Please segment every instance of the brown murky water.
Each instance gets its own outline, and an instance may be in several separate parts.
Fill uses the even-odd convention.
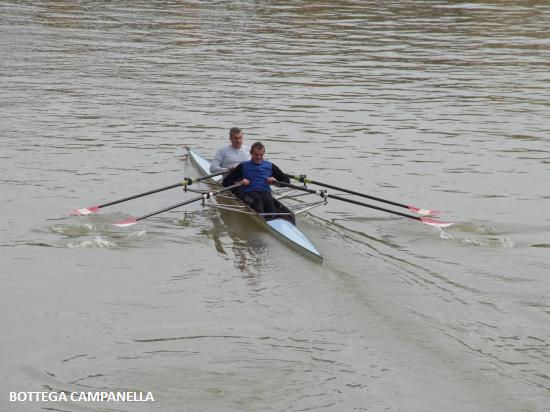
[[[542,411],[550,406],[550,219],[547,212],[550,198],[550,107],[548,97],[550,74],[550,7],[547,2],[328,1],[156,2],[3,2],[0,6],[0,107],[2,239],[0,243],[2,320],[0,405],[6,410],[85,410],[240,411],[279,410]],[[443,231],[389,214],[334,201],[299,219],[299,226],[325,256],[324,266],[311,262],[242,217],[192,205],[144,221],[129,229],[113,228],[111,222],[156,210],[191,196],[176,189],[107,208],[92,217],[69,217],[68,211],[164,186],[198,173],[184,157],[186,144],[209,156],[226,141],[229,127],[242,126],[247,143],[262,139],[270,157],[281,169],[399,202],[442,210],[441,219],[458,223]],[[140,390],[154,393],[155,403],[11,403],[9,391],[52,391]]]

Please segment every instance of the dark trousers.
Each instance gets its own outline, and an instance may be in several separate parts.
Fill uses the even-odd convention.
[[[231,190],[232,193],[238,198],[242,200],[244,200],[244,195],[243,188],[242,186]]]
[[[271,192],[267,192],[263,191],[261,192],[255,191],[250,192],[246,192],[243,197],[243,200],[253,208],[256,212],[261,213],[277,213],[277,212]]]

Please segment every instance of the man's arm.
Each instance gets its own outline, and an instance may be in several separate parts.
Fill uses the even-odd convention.
[[[222,183],[224,187],[230,186],[243,179],[243,168],[242,164],[239,164],[238,166],[231,170],[231,172],[224,178]]]
[[[290,180],[288,176],[284,173],[274,164],[272,164],[272,175],[277,181],[286,183],[290,183]]]
[[[210,165],[210,173],[215,173],[222,172],[228,170],[225,168],[221,167],[221,163],[223,160],[223,149],[219,149],[216,153],[215,156]]]

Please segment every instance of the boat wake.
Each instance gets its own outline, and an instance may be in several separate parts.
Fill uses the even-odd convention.
[[[138,246],[142,240],[146,238],[147,230],[134,231],[130,233],[122,233],[117,230],[113,230],[111,223],[112,217],[107,218],[103,217],[93,217],[94,221],[91,221],[80,224],[54,224],[49,227],[49,232],[62,237],[53,242],[57,247],[63,247],[72,249],[76,248],[101,249],[114,249],[134,247]]]
[[[68,242],[66,246],[68,248],[118,248],[119,246],[115,241],[104,238],[100,236],[96,236],[92,239],[72,241]]]
[[[481,236],[478,238],[473,238],[467,237],[461,238],[457,235],[453,236],[452,234],[447,231],[441,230],[439,235],[440,239],[445,240],[449,240],[454,241],[465,246],[496,248],[502,247],[503,248],[514,248],[516,245],[510,238],[505,236],[503,237],[495,236],[489,237]],[[468,232],[471,233],[477,233],[475,232]]]

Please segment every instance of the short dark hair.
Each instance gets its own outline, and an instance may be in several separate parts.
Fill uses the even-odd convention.
[[[229,132],[229,134],[230,138],[237,134],[241,133],[241,129],[237,127],[232,127]]]
[[[259,150],[263,150],[265,153],[265,146],[260,142],[256,142],[251,146],[250,153],[252,153],[255,149]]]

